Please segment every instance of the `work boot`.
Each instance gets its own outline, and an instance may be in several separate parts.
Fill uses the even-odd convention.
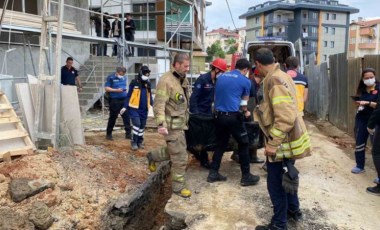
[[[182,190],[178,192],[175,192],[173,193],[183,198],[189,198],[192,194],[192,193],[189,189],[183,188]]]
[[[155,172],[157,169],[157,167],[155,161],[153,160],[151,152],[148,152],[146,156],[148,161],[148,168],[151,172]]]
[[[302,214],[301,210],[297,209],[299,210],[294,211],[288,210],[287,215],[288,219],[292,219],[296,222],[298,222],[302,220],[303,220],[303,212]]]
[[[131,147],[132,150],[134,151],[138,150],[138,145],[136,144],[132,144]]]
[[[220,174],[219,173],[217,170],[210,170],[209,174],[207,178],[207,182],[211,183],[219,181],[226,181],[227,179],[228,178]]]
[[[366,190],[368,193],[373,195],[380,196],[380,184],[375,185],[377,186],[372,187],[368,187]]]
[[[200,166],[206,168],[206,169],[210,169],[210,165],[208,156],[207,152],[200,152],[199,160],[200,162]]]
[[[239,156],[238,152],[236,151],[235,150],[231,156],[231,160],[235,161],[236,163],[240,163]]]
[[[141,144],[138,144],[138,148],[140,149],[144,149],[145,147],[143,143],[139,143]]]
[[[107,134],[106,137],[107,140],[111,140],[112,142],[113,139],[112,134]]]
[[[270,225],[262,225],[256,226],[255,230],[287,230],[287,227],[283,228],[281,228],[273,224],[268,224]]]
[[[240,181],[241,186],[246,186],[255,185],[259,182],[260,178],[259,176],[251,174],[252,173],[247,173],[249,174],[244,174],[241,179],[241,183]]]
[[[250,163],[264,163],[264,160],[259,158],[257,155],[257,148],[253,148],[249,150],[250,158]]]

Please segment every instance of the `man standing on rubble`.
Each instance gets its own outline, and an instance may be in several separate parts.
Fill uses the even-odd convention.
[[[174,193],[182,197],[186,198],[191,196],[191,191],[186,187],[185,180],[185,173],[188,157],[184,132],[187,128],[188,114],[188,88],[189,84],[185,74],[189,71],[190,63],[189,56],[183,53],[179,53],[175,55],[172,66],[173,66],[173,70],[165,73],[160,79],[156,88],[156,95],[153,109],[159,134],[163,135],[166,142],[167,146],[153,151],[147,154],[149,168],[152,172],[156,170],[156,162],[171,160],[172,166],[171,170],[172,178],[172,187]]]
[[[106,133],[106,140],[113,140],[112,133],[114,127],[118,116],[121,110],[123,109],[126,97],[127,97],[127,86],[128,78],[129,77],[125,76],[126,72],[126,67],[117,67],[115,72],[108,76],[105,85],[105,90],[109,95],[109,110],[110,110],[108,123]],[[123,119],[123,121],[125,128],[125,139],[131,139],[131,130],[130,119],[127,111],[121,115]]]
[[[274,59],[272,51],[266,48],[260,48],[254,55],[254,59],[256,66],[260,72],[265,77],[261,84],[259,95],[263,97],[255,111],[255,118],[259,123],[262,130],[266,137],[265,154],[267,157],[267,186],[271,201],[272,201],[274,214],[269,225],[262,225],[255,228],[257,230],[287,230],[287,221],[288,217],[298,221],[302,219],[302,214],[297,193],[298,193],[298,171],[294,167],[295,159],[309,155],[310,151],[310,138],[307,132],[306,127],[301,114],[297,108],[296,88],[292,78],[281,70],[279,64],[274,63]]]
[[[224,153],[228,145],[229,139],[231,135],[238,143],[239,154],[241,171],[242,175],[240,183],[243,186],[248,186],[257,184],[260,178],[259,176],[250,174],[250,160],[248,151],[249,143],[248,135],[243,122],[245,117],[250,117],[250,113],[247,109],[247,103],[250,95],[251,83],[245,76],[253,66],[247,59],[243,58],[236,61],[236,70],[222,74],[217,81],[215,89],[215,115],[216,119],[215,124],[217,144],[213,157],[207,181],[211,183],[219,181],[225,181],[227,178],[219,173],[220,164]]]
[[[190,98],[190,110],[189,129],[186,134],[189,141],[188,145],[194,141],[194,145],[199,145],[198,140],[200,141],[202,139],[203,144],[202,149],[196,157],[198,158],[202,167],[209,168],[209,162],[208,155],[206,150],[207,146],[214,144],[215,143],[206,143],[213,139],[205,135],[214,137],[213,110],[214,96],[216,79],[227,70],[227,64],[225,60],[221,58],[216,58],[211,64],[211,71],[205,74],[200,75],[194,84],[193,91]]]

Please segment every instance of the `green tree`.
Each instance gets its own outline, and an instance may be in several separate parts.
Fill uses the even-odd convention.
[[[220,41],[216,41],[209,47],[207,47],[206,51],[208,55],[206,59],[209,62],[215,57],[225,58],[226,53],[223,50],[221,46],[221,42]]]
[[[230,46],[228,52],[227,50],[227,54],[233,54],[237,51],[237,47],[235,46]]]

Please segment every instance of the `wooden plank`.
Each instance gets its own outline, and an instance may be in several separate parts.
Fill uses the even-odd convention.
[[[5,162],[5,160],[10,161],[10,157],[15,156],[19,156],[24,155],[31,154],[33,153],[33,149],[31,147],[27,146],[27,147],[15,149],[8,151],[6,151],[0,152],[0,159],[3,159]]]
[[[0,104],[0,109],[8,110],[9,109],[13,109],[13,107],[9,105],[4,104]]]
[[[21,121],[17,118],[13,117],[0,117],[0,124],[16,123]]]
[[[27,136],[29,135],[25,132],[24,132],[17,130],[14,130],[10,131],[6,131],[0,132],[0,141],[5,140],[18,138],[22,138]]]

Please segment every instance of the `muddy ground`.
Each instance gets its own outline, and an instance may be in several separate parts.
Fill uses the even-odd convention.
[[[34,201],[42,201],[47,205],[55,222],[49,229],[99,229],[102,214],[107,203],[124,192],[133,192],[145,181],[150,174],[146,168],[146,152],[164,144],[162,138],[153,130],[146,132],[146,148],[135,152],[131,151],[129,141],[124,139],[124,131],[120,130],[114,133],[114,141],[106,141],[104,132],[86,132],[86,146],[77,146],[73,149],[66,149],[36,152],[35,154],[15,159],[10,163],[0,162],[0,185],[0,206],[10,208],[27,220]],[[377,230],[380,225],[380,198],[367,194],[365,188],[372,185],[375,174],[371,157],[367,153],[367,172],[360,175],[352,175],[349,170],[354,166],[352,145],[353,139],[328,123],[309,118],[313,123],[308,123],[314,149],[313,156],[296,162],[301,174],[300,197],[302,210],[305,214],[305,220],[297,224],[290,221],[288,229],[354,229]],[[227,182],[210,184],[205,181],[208,171],[200,167],[195,160],[191,158],[188,170],[189,183],[194,195],[189,199],[183,199],[173,195],[166,207],[167,211],[175,216],[184,214],[188,229],[227,229],[251,230],[258,224],[268,223],[272,214],[271,205],[266,187],[266,173],[257,165],[252,165],[252,172],[261,175],[261,181],[257,186],[243,187],[239,186],[240,174],[239,166],[229,159],[230,153],[226,153],[221,170],[228,178]],[[54,189],[48,189],[19,203],[12,202],[9,193],[9,185],[12,180],[21,177],[34,179],[42,178],[54,183]],[[98,130],[105,127],[107,120],[96,114],[91,114],[82,120],[86,130]],[[7,229],[1,225],[0,229]]]

